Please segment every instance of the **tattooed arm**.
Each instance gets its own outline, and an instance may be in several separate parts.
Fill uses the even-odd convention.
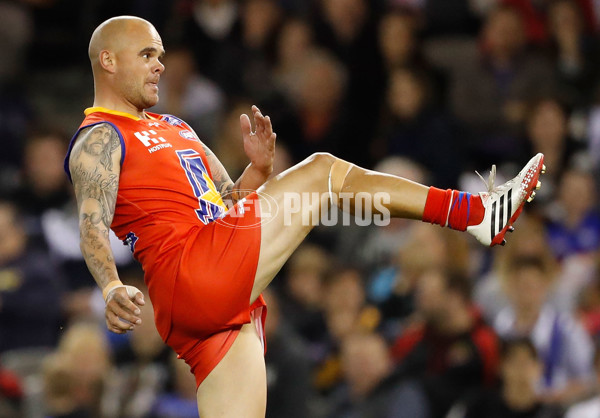
[[[240,119],[245,153],[251,161],[238,180],[234,183],[219,160],[207,147],[203,145],[215,185],[225,200],[230,200],[234,203],[245,196],[248,192],[256,190],[267,180],[273,169],[276,135],[273,131],[270,118],[263,116],[258,107],[252,106],[253,115],[257,129],[252,133],[250,120],[247,115],[242,115]]]
[[[72,149],[69,165],[78,206],[80,234],[80,247],[89,270],[100,288],[104,290],[120,283],[109,240],[109,229],[114,215],[120,172],[121,147],[118,135],[114,128],[107,124],[100,124],[81,131]],[[108,293],[106,310],[105,314],[108,328],[113,332],[120,333],[133,329],[133,324],[138,324],[140,320],[137,316],[139,310],[127,295],[126,288],[118,288]],[[144,304],[140,292],[133,299],[139,306]],[[128,322],[120,321],[120,317]]]

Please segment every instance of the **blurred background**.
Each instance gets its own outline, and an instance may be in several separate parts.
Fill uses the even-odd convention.
[[[269,417],[451,417],[600,417],[600,359],[595,348],[600,336],[600,217],[597,197],[600,162],[600,2],[591,0],[216,0],[0,0],[0,262],[0,417],[197,417],[194,377],[161,341],[154,326],[150,305],[143,310],[144,324],[126,338],[106,332],[103,317],[103,300],[81,257],[75,203],[62,166],[67,145],[93,100],[93,84],[87,56],[88,39],[96,25],[114,15],[131,14],[149,19],[160,32],[167,51],[156,112],[175,114],[188,121],[236,179],[247,163],[242,147],[238,118],[255,104],[271,116],[278,138],[276,173],[317,151],[327,151],[358,164],[439,187],[478,191],[486,189],[474,170],[486,175],[492,163],[498,164],[498,184],[514,175],[533,153],[544,152],[548,169],[540,192],[504,248],[484,249],[464,234],[416,222],[394,220],[386,227],[318,227],[294,254],[265,295],[269,302],[267,368]],[[143,289],[143,274],[126,249],[113,235],[115,255],[123,281]]]

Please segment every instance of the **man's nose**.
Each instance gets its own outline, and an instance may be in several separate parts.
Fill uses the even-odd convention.
[[[165,69],[165,67],[163,63],[159,61],[157,61],[157,64],[154,70],[155,73],[162,74],[162,73]]]

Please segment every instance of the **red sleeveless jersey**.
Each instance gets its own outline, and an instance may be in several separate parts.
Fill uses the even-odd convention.
[[[74,137],[84,128],[101,123],[110,123],[118,132],[122,148],[121,170],[114,218],[111,227],[119,238],[130,245],[135,257],[144,265],[154,262],[159,254],[172,245],[178,243],[192,226],[204,226],[222,216],[227,209],[215,187],[203,147],[195,133],[185,122],[173,116],[148,113],[149,119],[141,119],[127,113],[97,107],[86,109],[86,117]],[[65,165],[68,174],[68,159],[74,141],[71,142]]]
[[[256,203],[240,211],[228,211],[215,187],[203,147],[193,130],[183,121],[173,116],[148,113],[149,119],[141,119],[129,114],[101,108],[86,109],[86,117],[72,140],[65,162],[65,169],[69,174],[69,156],[75,140],[83,128],[102,123],[112,124],[120,137],[122,151],[121,168],[115,212],[111,227],[118,237],[130,245],[134,255],[142,264],[159,334],[191,367],[199,385],[226,353],[243,324],[250,322],[253,314],[259,316],[263,329],[266,316],[265,302],[261,296],[250,305],[250,300],[258,261],[261,235],[258,196],[252,193],[246,200]]]

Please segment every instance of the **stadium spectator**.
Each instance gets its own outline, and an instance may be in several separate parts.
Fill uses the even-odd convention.
[[[547,25],[548,14],[554,2],[546,0],[539,1],[525,0],[502,0],[502,3],[509,5],[515,8],[524,20],[528,41],[539,46],[543,46],[547,43],[549,35],[549,29]],[[593,1],[589,0],[575,0],[585,18],[585,24],[588,29],[597,29],[597,17],[594,19],[594,8]]]
[[[297,126],[301,127],[299,140],[289,143],[291,151],[295,161],[300,161],[316,150],[328,150],[334,153],[338,151],[347,156],[355,151],[356,145],[348,142],[351,132],[348,123],[350,119],[347,107],[343,101],[344,96],[347,89],[345,67],[329,53],[322,50],[312,50],[300,64],[301,70],[298,75],[296,95],[293,100],[294,112],[298,119]]]
[[[600,415],[600,396],[597,395],[589,399],[579,402],[571,407],[566,411],[565,418],[593,418]],[[600,380],[600,351],[597,347],[594,359],[594,368],[597,385]]]
[[[526,127],[528,152],[539,152],[544,153],[548,169],[544,181],[544,188],[538,197],[546,203],[556,194],[556,189],[563,173],[573,161],[578,152],[582,151],[582,146],[571,137],[569,131],[569,113],[561,102],[553,98],[545,98],[533,102],[527,116]],[[523,159],[527,158],[523,154]]]
[[[386,71],[389,71],[399,67],[419,64],[423,58],[417,55],[421,52],[417,38],[417,29],[418,23],[416,14],[398,11],[386,14],[380,19],[378,30],[378,41],[380,52],[382,56]]]
[[[415,404],[419,405],[419,394],[402,385],[401,377],[395,373],[395,367],[384,339],[376,333],[363,333],[351,333],[343,340],[341,350],[341,359],[344,378],[344,385],[334,394],[332,412],[329,416],[333,418],[357,418],[361,417],[378,418],[392,417],[399,418],[419,418],[427,416],[418,408],[413,410]]]
[[[385,111],[387,114],[382,127],[382,143],[379,155],[374,156],[376,161],[387,155],[395,155],[407,157],[425,167],[430,174],[433,182],[444,187],[456,187],[463,164],[464,149],[461,145],[462,140],[460,130],[456,121],[447,114],[434,107],[431,100],[431,89],[428,81],[418,68],[401,67],[390,72]]]
[[[594,176],[588,171],[582,168],[573,167],[566,171],[562,176],[557,193],[556,205],[549,207],[548,214],[547,231],[549,243],[556,257],[563,259],[575,254],[584,254],[594,252],[600,248],[600,217],[596,212],[596,184]]]
[[[360,138],[370,138],[378,116],[381,101],[384,91],[383,67],[377,46],[376,5],[367,0],[318,0],[319,11],[316,15],[314,27],[317,42],[332,53],[340,62],[347,76],[342,108],[348,115],[343,123],[347,130],[343,138],[344,146],[338,149],[334,154],[363,166],[372,166],[364,152]]]
[[[314,46],[313,41],[314,36],[310,25],[302,20],[294,19],[290,19],[283,23],[276,48],[276,64],[273,72],[274,80],[278,88],[285,97],[290,100],[296,95],[295,90],[297,87],[295,81],[299,79],[301,66],[299,63],[302,63]]]
[[[62,287],[60,271],[49,257],[47,253],[30,245],[18,207],[12,201],[0,200],[0,352],[11,350],[33,348],[51,348],[55,346],[58,337],[61,308]]]
[[[269,319],[265,325],[265,333],[268,343],[268,349],[265,358],[267,373],[267,396],[269,400],[266,417],[271,418],[285,417],[294,418],[301,418],[313,416],[314,391],[312,385],[311,364],[306,345],[289,325],[285,317],[281,315],[280,298],[276,293],[268,289],[263,294],[269,306]]]
[[[400,247],[392,265],[388,268],[375,271],[368,286],[370,300],[376,303],[383,316],[384,332],[394,332],[397,324],[414,312],[415,306],[414,301],[415,293],[420,276],[430,269],[438,268],[462,274],[468,274],[469,249],[465,241],[456,234],[447,234],[443,229],[431,229],[418,224],[411,227],[407,232],[404,244]]]
[[[401,67],[411,67],[418,70],[422,77],[427,80],[431,86],[430,96],[432,101],[436,106],[445,104],[447,89],[447,82],[445,74],[430,64],[424,55],[419,36],[419,21],[417,13],[404,10],[388,12],[382,16],[378,28],[378,43],[380,52],[382,56],[384,67],[388,76],[394,70]]]
[[[184,47],[173,47],[169,49],[169,54],[165,56],[165,64],[169,69],[161,79],[160,85],[161,93],[161,100],[154,108],[156,112],[161,113],[182,115],[202,140],[210,144],[214,143],[218,122],[225,105],[225,96],[216,84],[197,71],[192,51]]]
[[[61,165],[66,151],[66,135],[56,131],[42,131],[31,135],[27,140],[24,150],[22,187],[16,193],[15,198],[22,212],[33,218],[31,223],[35,222],[33,232],[39,235],[39,217],[48,209],[61,207],[69,201],[70,193],[67,187],[68,182],[65,178]]]
[[[62,336],[58,347],[55,353],[46,359],[44,370],[44,389],[48,413],[65,417],[92,417],[103,416],[104,412],[103,397],[105,393],[105,386],[112,367],[108,344],[104,334],[97,323],[87,322],[78,322],[71,325]]]
[[[509,299],[507,295],[510,291],[510,273],[512,268],[519,259],[531,257],[537,259],[543,267],[546,277],[553,282],[563,273],[548,245],[544,225],[540,220],[529,217],[524,219],[519,228],[511,236],[511,245],[502,252],[495,255],[492,264],[492,268],[477,281],[474,288],[474,297],[477,305],[481,310],[487,322],[492,324],[499,312],[509,306]]]
[[[281,307],[282,313],[288,320],[291,327],[310,345],[314,344],[316,348],[320,347],[326,337],[326,327],[323,315],[323,303],[324,287],[323,282],[329,271],[330,254],[317,245],[307,243],[300,246],[290,259],[286,266],[285,287],[282,298],[284,302]]]
[[[25,69],[25,53],[27,46],[31,39],[34,31],[31,15],[25,6],[17,2],[4,2],[0,4],[0,29],[2,32],[3,46],[6,52],[6,59],[0,63],[0,86],[14,82]]]
[[[593,90],[588,87],[595,82],[598,65],[598,43],[586,30],[583,12],[575,0],[561,0],[553,2],[550,6],[548,14],[548,24],[552,45],[552,50],[558,82],[559,92],[562,99],[572,106],[577,107],[588,105],[592,98]]]
[[[540,57],[525,51],[526,42],[521,17],[512,7],[499,6],[490,12],[480,33],[481,53],[473,62],[463,63],[461,71],[455,73],[450,92],[452,107],[460,119],[466,123],[470,131],[472,153],[471,158],[482,164],[510,160],[521,154],[524,146],[518,139],[519,128],[524,121],[527,100],[539,95],[552,93],[555,84],[548,64]]]
[[[177,9],[172,24],[178,27],[179,36],[173,35],[194,52],[198,70],[213,80],[219,80],[220,72],[227,72],[229,68],[221,68],[218,64],[222,62],[222,57],[230,51],[240,39],[239,6],[236,0],[193,0],[189,2],[182,2],[181,7]],[[219,87],[229,94],[235,93],[228,86],[219,84]]]
[[[507,340],[503,345],[500,366],[501,387],[492,390],[482,391],[472,395],[465,401],[455,406],[449,414],[449,418],[477,418],[481,417],[492,418],[558,418],[562,416],[561,409],[555,406],[545,405],[541,403],[538,396],[536,382],[540,379],[543,368],[543,362],[532,343],[526,339]]]
[[[342,373],[340,351],[341,345],[346,337],[355,332],[368,332],[373,331],[379,326],[381,315],[375,307],[366,303],[366,299],[362,274],[356,269],[348,266],[334,270],[326,280],[323,296],[323,300],[328,336],[325,354],[316,370],[315,384],[318,390],[326,394],[335,389],[342,382]]]
[[[221,87],[231,96],[249,96],[261,104],[274,93],[274,84],[271,72],[273,63],[276,34],[281,22],[281,8],[276,0],[250,0],[239,3],[239,18],[240,22],[239,35],[235,42],[230,42],[227,48],[221,48],[218,58],[214,64],[220,71],[213,77]]]
[[[43,379],[43,394],[45,414],[57,418],[88,418],[92,417],[92,413],[79,402],[77,395],[78,385],[75,368],[72,362],[66,355],[55,353],[45,358],[42,371]]]
[[[426,400],[421,410],[429,411],[431,417],[443,417],[457,400],[473,389],[483,387],[490,387],[495,381],[498,363],[498,344],[495,334],[481,319],[472,306],[471,299],[470,280],[465,276],[439,269],[426,270],[418,279],[416,294],[416,313],[422,319],[408,327],[394,343],[392,353],[402,376],[413,384],[414,390],[420,390]]]
[[[540,395],[545,403],[566,405],[585,395],[591,388],[591,375],[593,356],[593,348],[592,341],[583,328],[568,312],[560,312],[547,303],[552,282],[539,258],[528,257],[515,260],[509,271],[508,295],[512,305],[501,311],[496,319],[494,326],[499,336],[503,338],[530,338],[543,361],[543,372],[539,383]]]

